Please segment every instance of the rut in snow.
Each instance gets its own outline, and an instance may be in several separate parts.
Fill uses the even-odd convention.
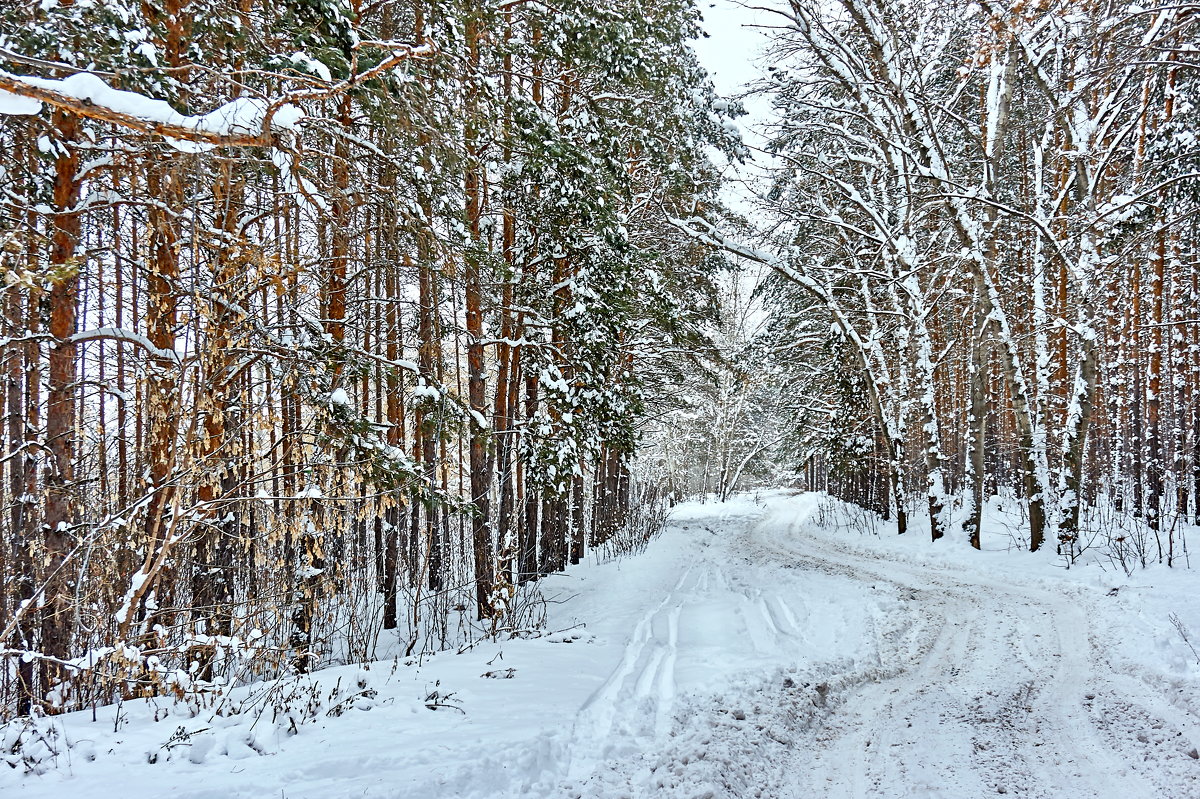
[[[1162,691],[1110,663],[1108,643],[1092,621],[1109,610],[1070,585],[987,573],[987,567],[888,561],[853,539],[828,533],[809,520],[816,498],[774,504],[760,520],[712,533],[698,525],[702,544],[675,587],[634,629],[620,665],[578,714],[570,779],[558,787],[562,796],[711,796],[930,797],[1200,797],[1200,719],[1169,701]],[[697,667],[714,664],[710,688],[681,695],[671,669]],[[812,653],[835,653],[841,640],[845,657],[814,663]]]

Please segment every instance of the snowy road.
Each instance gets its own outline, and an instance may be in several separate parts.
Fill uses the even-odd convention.
[[[1200,729],[1196,717],[1167,703],[1160,694],[1132,676],[1116,673],[1106,658],[1106,640],[1089,622],[1103,615],[1082,596],[990,578],[981,572],[896,564],[850,552],[831,539],[802,534],[802,525],[795,535],[772,540],[806,567],[886,583],[910,597],[904,613],[922,632],[899,647],[886,635],[880,642],[881,663],[893,665],[896,674],[850,694],[829,718],[801,763],[815,795],[834,797],[885,796],[964,797],[1007,793],[1023,797],[1200,797],[1200,763],[1196,758]]]
[[[572,795],[715,795],[846,797],[1167,797],[1200,797],[1200,725],[1195,715],[1167,701],[1162,691],[1112,665],[1107,654],[1111,632],[1128,626],[1092,623],[1112,613],[1086,592],[1050,582],[989,575],[984,569],[884,559],[849,536],[826,534],[808,521],[813,504],[792,500],[776,508],[725,543],[700,548],[677,586],[634,633],[620,666],[583,713],[603,722],[586,725],[588,740],[610,754],[622,738],[640,741],[645,753],[631,761],[601,763]],[[746,650],[778,661],[757,681],[751,671],[713,696],[694,695],[667,724],[664,711],[677,703],[671,671],[681,662],[728,661]],[[823,634],[843,641],[843,661],[813,663],[813,653],[838,650],[806,639]],[[813,614],[814,593],[833,588]]]
[[[934,546],[917,536],[867,536],[822,526],[818,496],[775,496],[720,504],[679,506],[666,531],[642,554],[613,562],[585,564],[545,581],[550,636],[481,643],[466,652],[326,670],[282,692],[308,701],[338,695],[338,686],[369,685],[371,695],[330,713],[320,704],[301,725],[289,723],[298,702],[262,715],[193,713],[155,703],[133,703],[56,718],[69,747],[43,775],[0,770],[0,796],[25,798],[125,794],[193,799],[281,799],[650,798],[856,799],[863,797],[972,799],[1000,795],[1078,799],[1200,799],[1200,661],[1167,619],[1176,613],[1189,629],[1200,630],[1200,580],[1189,570],[1113,571],[1094,566],[1065,572],[1055,556],[1008,552],[1002,530],[986,535],[983,554],[948,541]],[[427,701],[432,690],[445,699],[434,710]]]

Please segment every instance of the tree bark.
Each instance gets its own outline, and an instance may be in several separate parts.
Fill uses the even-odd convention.
[[[70,338],[75,333],[80,270],[76,254],[82,226],[76,207],[80,201],[79,158],[76,143],[80,134],[78,118],[61,111],[55,112],[53,122],[60,149],[55,161],[54,200],[55,214],[51,234],[49,307],[50,311],[49,332],[53,342],[50,349],[46,414],[46,445],[50,454],[45,475],[46,498],[44,524],[45,542],[41,636],[42,653],[54,658],[65,659],[70,655],[71,633],[71,612],[75,591],[74,570],[66,563],[73,546],[77,516],[75,485],[76,346]],[[49,660],[42,662],[42,687],[49,710],[64,709],[67,672]]]

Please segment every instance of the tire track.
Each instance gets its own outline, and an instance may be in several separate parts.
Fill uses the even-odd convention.
[[[769,519],[752,532],[763,546],[794,553],[803,567],[887,583],[911,598],[906,612],[935,618],[942,629],[922,654],[898,665],[897,673],[846,698],[818,738],[823,744],[805,759],[805,771],[824,775],[822,782],[805,786],[829,797],[936,796],[954,797],[1001,794],[1035,797],[1200,797],[1200,757],[1191,756],[1200,737],[1195,718],[1168,705],[1162,698],[1112,672],[1091,632],[1088,615],[1064,592],[1007,584],[972,573],[955,574],[944,569],[881,561],[792,524],[793,536],[772,538]],[[881,663],[887,660],[885,643],[881,640]]]

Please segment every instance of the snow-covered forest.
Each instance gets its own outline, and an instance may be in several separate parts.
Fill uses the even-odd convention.
[[[378,626],[408,630],[407,652],[438,648],[521,621],[521,586],[640,524],[655,500],[629,473],[640,428],[678,372],[707,353],[702,327],[717,313],[712,278],[721,258],[670,224],[715,196],[706,145],[734,155],[740,144],[687,44],[697,20],[685,3],[548,9],[538,3],[238,3],[215,2],[21,4],[3,12],[3,88],[6,452],[4,629],[10,657],[32,652],[3,682],[4,707],[25,714],[33,701],[62,709],[110,701],[114,691],[185,692],[228,673],[240,648],[253,649],[251,675],[367,658]]]
[[[1098,0],[712,0],[277,0],[11,0],[0,6],[0,757],[0,791],[49,796],[132,787],[177,796],[948,796],[1200,796],[1200,584],[1190,564],[1200,487],[1200,4]]]
[[[1091,522],[1115,512],[1143,520],[1155,540],[1130,542],[1135,560],[1178,558],[1180,522],[1193,516],[1198,483],[1200,348],[1197,217],[1200,171],[1197,109],[1189,98],[1196,85],[1197,8],[1171,5],[1156,9],[1110,3],[1014,4],[840,2],[791,4],[777,10],[768,74],[759,90],[770,95],[778,112],[769,129],[773,171],[760,199],[768,247],[750,249],[701,214],[683,222],[701,240],[772,268],[780,277],[770,291],[771,335],[758,335],[759,358],[777,369],[775,392],[752,386],[758,404],[775,409],[780,390],[789,400],[796,443],[788,465],[805,470],[804,481],[896,519],[901,532],[914,511],[930,520],[933,539],[962,528],[975,544],[987,498],[1011,493],[1027,512],[1030,549],[1050,543],[1070,555],[1093,543]],[[745,425],[757,427],[759,414],[748,410]]]

